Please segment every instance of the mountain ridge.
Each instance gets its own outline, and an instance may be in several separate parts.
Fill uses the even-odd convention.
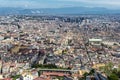
[[[44,8],[32,9],[18,8],[7,7],[4,7],[0,8],[0,15],[9,15],[9,14],[13,15],[17,14],[21,15],[28,14],[120,14],[120,10],[108,9],[100,7],[95,7],[91,8],[87,7],[71,7],[57,8]]]

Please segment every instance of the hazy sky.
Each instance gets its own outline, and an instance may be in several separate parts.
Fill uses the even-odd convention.
[[[114,9],[112,8],[117,9],[119,9],[120,7],[120,0],[0,0],[0,7],[18,7],[33,8],[51,8],[66,7],[77,7],[81,6],[90,7],[103,7],[108,8],[112,9],[110,8]]]

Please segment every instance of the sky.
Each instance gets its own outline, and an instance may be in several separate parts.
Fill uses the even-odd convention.
[[[0,0],[0,7],[14,7],[29,8],[54,8],[69,7],[82,7],[80,6],[85,7],[100,7],[112,9],[120,9],[120,0]]]

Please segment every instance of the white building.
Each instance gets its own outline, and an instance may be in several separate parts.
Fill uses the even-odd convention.
[[[29,74],[27,74],[21,77],[23,77],[23,80],[33,80],[33,76]]]
[[[91,38],[93,39],[89,39],[89,44],[94,45],[100,45],[102,43],[102,39],[97,39]]]

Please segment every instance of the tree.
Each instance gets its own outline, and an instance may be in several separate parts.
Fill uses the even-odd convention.
[[[40,76],[42,72],[40,71],[38,71],[38,75]]]
[[[95,73],[95,70],[93,69],[91,69],[89,73],[91,75]]]
[[[118,76],[113,73],[112,74],[111,73],[109,77],[108,75],[108,79],[111,80],[119,80]]]
[[[14,79],[12,80],[15,80],[19,78],[20,78],[21,75],[14,75],[16,76],[12,76],[10,77]]]
[[[81,79],[85,79],[89,74],[90,73],[86,72],[83,74],[83,78]]]
[[[106,74],[106,75],[110,75],[110,73],[112,73],[113,64],[114,63],[110,62],[109,63],[105,65],[104,70]]]

